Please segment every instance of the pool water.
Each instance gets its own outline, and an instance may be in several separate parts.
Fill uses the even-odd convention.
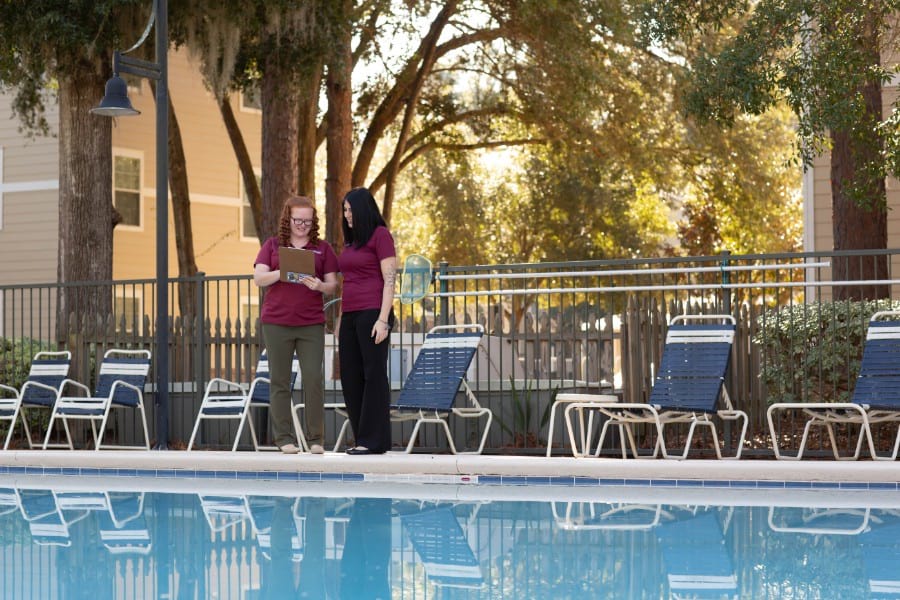
[[[661,501],[666,492],[645,498],[603,490],[591,501],[582,489],[578,500],[566,500],[567,490],[490,493],[493,486],[396,486],[396,497],[385,497],[383,487],[302,484],[244,493],[240,482],[210,487],[189,484],[193,491],[177,493],[145,489],[137,481],[110,491],[69,478],[58,488],[59,477],[0,488],[0,541],[2,564],[1,598],[117,598],[356,598],[900,598],[900,495],[844,495],[730,495],[723,504]]]

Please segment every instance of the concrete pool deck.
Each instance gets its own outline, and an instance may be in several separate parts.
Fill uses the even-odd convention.
[[[455,481],[462,477],[560,477],[638,480],[699,480],[786,482],[875,482],[900,484],[900,461],[847,461],[819,460],[789,461],[763,460],[644,460],[605,458],[408,454],[393,452],[378,456],[351,456],[341,453],[283,455],[275,452],[175,451],[10,450],[0,453],[0,469],[7,470],[17,468],[174,470],[211,472],[222,471],[256,472],[265,475],[300,473],[365,474],[368,480],[382,479],[420,481]]]

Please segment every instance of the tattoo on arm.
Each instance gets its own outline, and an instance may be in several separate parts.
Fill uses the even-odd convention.
[[[396,278],[396,269],[392,267],[387,269],[386,269],[383,275],[385,285],[393,288]]]

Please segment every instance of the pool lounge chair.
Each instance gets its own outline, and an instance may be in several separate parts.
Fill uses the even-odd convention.
[[[53,492],[59,510],[67,524],[70,525],[92,513],[98,515],[100,539],[111,554],[131,553],[146,554],[152,549],[149,532],[143,514],[144,492],[113,492],[86,490],[65,490]]]
[[[738,598],[738,584],[731,555],[725,543],[724,534],[715,512],[711,510],[706,510],[693,515],[689,512],[682,518],[660,525],[656,530],[671,598]]]
[[[802,533],[814,535],[857,535],[869,529],[871,508],[850,508],[840,507],[836,508],[820,507],[786,507],[770,506],[768,512],[768,525],[772,531],[782,533]]]
[[[150,534],[144,514],[144,492],[109,492],[105,494],[107,503],[106,510],[100,513],[100,522],[99,527],[101,541],[110,554],[136,554],[145,555],[151,553],[152,545]]]
[[[669,517],[668,513],[664,511],[661,504],[646,504],[619,502],[576,502],[571,501],[563,503],[551,502],[551,511],[558,527],[566,531],[617,530],[649,530],[659,525],[662,517]]]
[[[212,532],[220,532],[228,529],[244,521],[250,521],[250,510],[247,496],[243,495],[207,494],[208,495],[198,494],[203,513]]]
[[[838,460],[855,460],[860,458],[863,442],[867,441],[870,454],[873,460],[896,460],[900,443],[900,427],[895,435],[892,452],[886,455],[876,454],[871,428],[873,424],[888,423],[900,423],[900,318],[900,311],[882,311],[874,314],[869,322],[860,370],[850,402],[840,403],[809,403],[797,402],[772,404],[767,411],[767,419],[774,452],[777,459],[788,460],[801,460],[805,452],[810,430],[814,426],[825,427],[828,433],[834,458]],[[775,425],[777,415],[787,411],[798,411],[807,419],[796,455],[784,453],[780,447],[778,432]],[[841,455],[834,429],[835,424],[859,425],[860,429],[853,454]],[[893,317],[889,320],[878,320],[885,317]]]
[[[710,429],[717,458],[740,459],[748,424],[748,415],[743,411],[734,409],[724,383],[726,372],[730,361],[735,329],[735,319],[729,315],[680,315],[673,318],[667,332],[665,344],[648,403],[622,403],[601,401],[573,402],[566,407],[564,414],[572,451],[575,456],[585,456],[593,444],[589,434],[577,442],[572,417],[573,410],[583,417],[585,411],[595,411],[608,418],[602,426],[594,455],[598,457],[610,425],[617,426],[627,434],[622,437],[622,457],[626,456],[626,437],[634,458],[656,458],[660,452],[666,458],[686,459],[690,451],[696,427],[702,426]],[[724,421],[741,421],[742,425],[734,456],[723,457],[713,416]],[[665,441],[665,428],[668,424],[690,424],[682,453],[670,457]],[[649,424],[656,429],[656,441],[651,454],[639,453],[632,426],[639,423]],[[718,321],[712,324],[687,323],[687,321]]]
[[[115,348],[105,352],[99,370],[96,387],[93,394],[86,385],[70,379],[64,381],[61,393],[53,407],[43,448],[48,447],[54,423],[57,419],[62,420],[69,450],[74,448],[68,424],[69,420],[90,420],[95,450],[106,449],[137,448],[133,446],[102,444],[112,409],[134,409],[138,411],[143,427],[144,441],[143,448],[149,450],[150,443],[143,398],[143,394],[150,368],[151,354],[149,350],[128,350]],[[67,396],[65,391],[71,387],[81,390],[87,396]]]
[[[25,382],[19,389],[0,383],[0,421],[4,420],[9,421],[9,429],[3,446],[4,450],[8,449],[15,426],[20,416],[22,421],[29,449],[34,447],[29,425],[23,408],[39,408],[52,409],[60,393],[61,388],[68,374],[71,362],[71,353],[67,351],[41,351],[34,356]]]
[[[439,505],[433,508],[429,507],[419,511],[399,515],[402,525],[408,535],[417,554],[425,569],[427,579],[433,584],[444,587],[481,588],[484,584],[484,578],[479,564],[450,505]]]
[[[481,406],[466,380],[466,373],[475,355],[483,336],[484,328],[478,324],[436,326],[428,332],[397,400],[392,406],[392,421],[416,420],[405,451],[410,454],[416,442],[420,428],[425,423],[439,424],[446,434],[451,452],[455,454],[481,454],[488,436],[493,417],[491,410]],[[446,418],[451,414],[464,418],[486,418],[478,450],[458,453]],[[461,386],[471,406],[459,407],[453,406]]]
[[[275,497],[261,496],[252,496],[247,499],[247,508],[253,533],[263,557],[271,560],[272,552],[272,528],[276,507],[278,501]],[[298,506],[300,499],[296,498],[291,506],[291,515],[293,523],[293,529],[290,533],[291,537],[291,562],[301,562],[303,557],[305,516],[298,514]]]
[[[19,498],[21,514],[29,526],[32,540],[37,545],[50,545],[67,547],[71,545],[71,541],[69,533],[69,523],[80,519],[76,518],[68,520],[64,517],[53,491],[48,489],[22,489],[17,491]],[[86,513],[82,512],[82,518]]]
[[[253,408],[269,408],[270,387],[269,366],[266,352],[262,351],[257,362],[255,375],[248,387],[236,381],[215,377],[208,382],[187,448],[188,451],[192,450],[200,429],[201,422],[205,419],[222,420],[239,420],[231,450],[236,451],[245,423],[249,426],[251,439],[255,452],[261,449],[251,414]],[[299,362],[295,355],[292,362],[291,389],[293,389],[299,370]],[[302,449],[307,450],[302,430],[295,425],[295,429]]]

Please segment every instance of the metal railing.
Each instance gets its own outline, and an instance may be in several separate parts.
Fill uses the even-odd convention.
[[[486,337],[469,372],[469,382],[482,404],[492,409],[496,420],[485,451],[496,453],[542,453],[548,434],[548,409],[556,392],[614,392],[631,401],[647,398],[669,318],[681,313],[733,313],[739,324],[728,387],[735,404],[752,416],[749,439],[756,440],[750,452],[766,453],[764,418],[770,392],[758,376],[767,359],[765,341],[775,334],[785,335],[779,309],[813,311],[817,306],[852,300],[875,288],[888,300],[900,297],[900,288],[891,275],[900,250],[884,251],[693,257],[478,266],[437,265],[432,293],[416,304],[395,304],[398,325],[392,334],[389,370],[393,390],[397,394],[428,329],[437,324],[476,322],[485,326]],[[0,337],[7,341],[0,348],[0,382],[15,381],[35,352],[47,346],[73,351],[73,378],[89,383],[103,349],[119,346],[155,349],[155,279],[89,283],[0,286]],[[171,448],[179,448],[189,437],[206,383],[215,376],[249,383],[261,343],[257,317],[262,297],[251,276],[199,276],[169,281],[169,395],[168,423]],[[342,402],[334,336],[326,335],[326,403]],[[230,421],[203,425],[201,445],[223,448],[235,431]],[[803,399],[823,396],[823,386],[843,384],[810,377],[794,391]],[[465,447],[478,437],[477,424],[453,422],[457,446]],[[423,450],[442,451],[447,447],[439,431],[427,431],[419,443]],[[113,434],[128,442],[136,420],[118,415]],[[866,282],[835,281],[833,275],[856,270],[874,277]],[[155,436],[154,384],[146,388],[151,437]],[[326,436],[331,444],[342,421],[330,413],[326,420]],[[395,424],[394,442],[405,444],[413,425]],[[89,311],[63,313],[58,307],[79,307],[80,298],[92,298]],[[338,303],[327,310],[328,331],[338,313]],[[265,431],[266,414],[254,416]],[[563,440],[559,428],[552,438]]]

